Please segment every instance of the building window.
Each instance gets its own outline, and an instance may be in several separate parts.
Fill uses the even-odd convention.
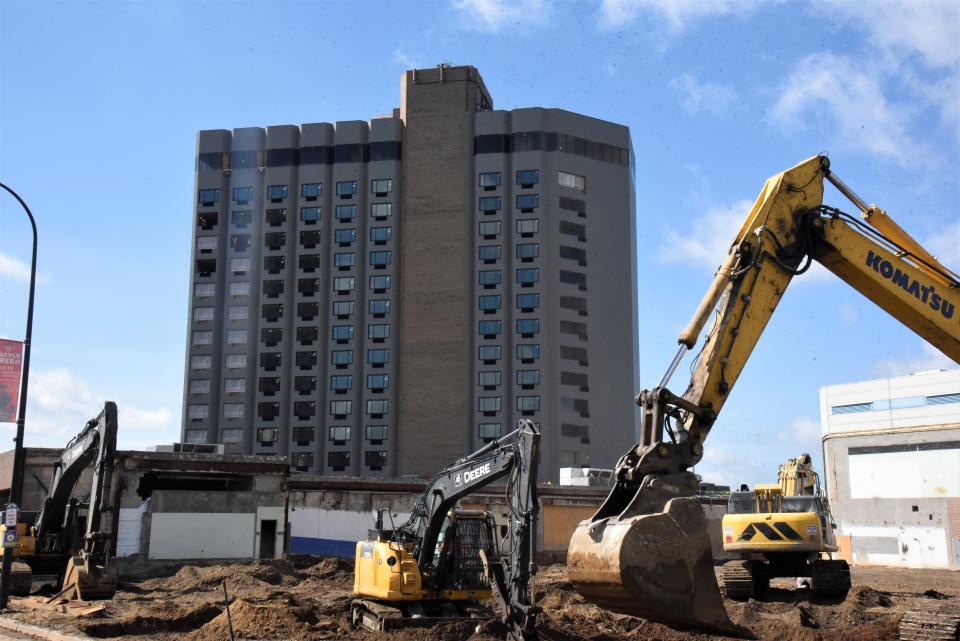
[[[193,331],[192,336],[191,345],[198,347],[211,345],[213,341],[213,331]]]
[[[288,185],[271,185],[267,187],[267,197],[272,203],[280,202],[286,199],[288,194]]]
[[[367,389],[379,393],[389,388],[389,374],[369,374],[367,377]]]
[[[188,406],[188,418],[195,421],[207,419],[209,415],[209,406],[205,405],[198,405],[192,404]]]
[[[539,220],[534,218],[535,219],[521,219],[516,221],[516,233],[526,237],[538,232],[539,228]]]
[[[478,437],[485,442],[490,442],[500,438],[501,432],[501,423],[478,423]]]
[[[498,320],[481,320],[479,323],[479,334],[486,338],[494,338],[500,334],[502,330],[502,323]]]
[[[339,319],[344,319],[348,318],[354,314],[354,301],[337,301],[333,303],[333,315]]]
[[[373,417],[378,418],[387,415],[389,411],[388,401],[384,399],[374,399],[366,401],[366,414]]]
[[[303,446],[308,445],[314,441],[314,436],[315,432],[313,427],[294,427],[292,431],[292,440],[299,446]],[[312,460],[309,464],[312,465]]]
[[[316,351],[297,351],[295,357],[295,364],[302,370],[308,370],[314,367],[318,362],[318,355]]]
[[[479,259],[485,263],[492,263],[501,258],[501,245],[483,245],[479,247],[479,254],[478,252]]]
[[[531,337],[539,333],[540,327],[540,323],[539,319],[517,319],[516,326],[517,333],[525,337]]]
[[[228,318],[232,321],[238,321],[247,320],[249,315],[249,308],[244,305],[232,305],[228,307]]]
[[[586,192],[585,182],[585,178],[586,177],[563,171],[558,171],[558,183],[560,186],[570,188],[580,192]]]
[[[295,452],[291,454],[291,463],[293,467],[299,471],[306,471],[314,465],[314,453],[310,452]]]
[[[331,363],[339,368],[345,368],[353,363],[353,350],[331,350]]]
[[[232,193],[233,200],[238,204],[247,204],[253,197],[253,187],[234,187]]]
[[[500,221],[484,221],[479,223],[479,234],[486,239],[491,239],[499,236],[501,227]]]
[[[203,206],[213,206],[217,204],[219,200],[219,189],[200,189],[198,195],[198,202]]]
[[[370,276],[368,282],[370,289],[378,293],[382,293],[391,287],[392,276],[388,275],[381,275],[379,276]]]
[[[346,416],[352,414],[352,401],[348,400],[338,400],[336,401],[331,401],[329,407],[329,413],[333,416]]]
[[[392,203],[371,203],[371,216],[376,219],[381,220],[391,216],[392,214]]]
[[[390,299],[369,300],[368,310],[371,315],[375,316],[383,316],[390,313]]]
[[[335,230],[335,242],[342,246],[347,246],[356,241],[356,228],[343,228]]]
[[[479,309],[485,313],[493,313],[501,308],[501,296],[497,295],[484,295],[479,297]]]
[[[390,324],[373,324],[368,326],[368,338],[377,341],[381,341],[390,337]]]
[[[309,224],[311,225],[320,222],[322,209],[321,207],[305,207],[301,209],[301,219],[305,224]]]
[[[196,261],[196,271],[198,276],[204,278],[211,276],[216,270],[216,260],[208,257],[209,258],[198,258]]]
[[[346,222],[354,220],[356,216],[357,205],[336,205],[336,219],[341,222]]]
[[[320,254],[306,254],[298,257],[300,270],[301,269],[305,272],[313,272],[320,267]]]
[[[231,212],[231,224],[237,228],[245,228],[252,223],[252,212],[248,210],[236,210]]]
[[[198,214],[197,223],[200,228],[208,231],[214,229],[218,222],[219,216],[217,212],[199,212]]]
[[[261,377],[258,381],[258,391],[265,396],[274,396],[281,390],[280,377]]]
[[[387,451],[372,450],[364,452],[364,462],[370,471],[380,471],[386,466],[387,458]]]
[[[539,344],[521,344],[517,346],[517,358],[523,362],[532,362],[540,357],[540,348]]]
[[[278,352],[262,352],[259,356],[259,363],[262,368],[267,371],[273,371],[282,365],[282,354]]]
[[[539,243],[520,243],[516,245],[516,257],[526,262],[526,261],[534,259],[539,256]]]
[[[356,256],[355,252],[341,252],[335,254],[335,260],[334,262],[336,267],[341,270],[348,270],[356,265]]]
[[[300,320],[307,321],[312,320],[319,315],[319,303],[311,303],[297,303],[297,315]]]
[[[294,380],[294,388],[300,396],[310,396],[317,388],[317,379],[313,376],[296,376]],[[279,385],[279,379],[277,379],[278,383]]]
[[[244,252],[249,248],[251,236],[250,234],[232,234],[230,238],[230,245],[233,250],[237,252]]]
[[[343,444],[351,439],[351,426],[347,425],[328,426],[328,439],[336,444]]]
[[[337,472],[346,470],[350,465],[351,452],[347,451],[343,451],[341,452],[328,452],[328,465],[332,470]]]
[[[228,394],[243,394],[245,391],[245,378],[228,378],[224,380],[224,392]]]
[[[302,326],[296,328],[296,337],[298,342],[302,345],[311,345],[319,338],[319,328],[316,326]]]
[[[197,249],[202,253],[208,253],[216,250],[217,244],[217,236],[201,236],[197,238]]]
[[[517,370],[517,385],[525,388],[534,386],[540,383],[540,370]]]
[[[479,197],[479,210],[488,213],[492,213],[501,209],[501,196],[490,196],[488,197]]]
[[[378,244],[389,242],[392,238],[392,227],[388,226],[382,226],[380,227],[372,227],[370,230],[370,240]]]
[[[286,236],[285,232],[271,232],[264,235],[266,249],[274,250],[278,250],[284,247],[286,242]]]
[[[190,381],[189,388],[189,393],[192,395],[199,395],[208,394],[210,390],[210,379],[194,379]]]
[[[352,375],[335,375],[330,377],[330,389],[339,392],[346,391],[352,389]]]
[[[389,362],[390,351],[387,349],[369,349],[367,352],[367,363],[376,366],[383,366]]]
[[[229,354],[225,356],[225,368],[231,370],[245,369],[247,364],[247,356],[244,354]]]
[[[517,410],[526,415],[540,410],[540,396],[517,396]]]
[[[208,299],[213,297],[215,293],[215,284],[211,283],[198,283],[194,285],[194,294],[197,299]]]
[[[196,370],[205,370],[210,369],[212,362],[212,355],[195,355],[191,357],[191,369]]]
[[[306,183],[301,185],[301,196],[308,201],[314,201],[322,196],[322,183]]]
[[[376,268],[383,268],[391,264],[392,260],[392,251],[371,251],[369,257],[370,265]]]
[[[279,428],[258,428],[256,432],[257,440],[261,445],[270,445],[277,441],[279,434]]]
[[[531,293],[529,294],[516,294],[516,307],[524,312],[531,312],[539,307],[539,293]]]
[[[516,282],[522,286],[531,286],[539,281],[539,268],[527,268],[525,269],[516,269]]]
[[[238,281],[236,282],[231,282],[229,286],[229,295],[235,298],[248,296],[250,292],[250,281]]]
[[[213,320],[214,316],[214,307],[196,307],[194,310],[193,319],[198,322],[207,322]]]
[[[340,181],[336,183],[336,194],[342,198],[349,198],[357,194],[357,181]]]
[[[239,419],[244,417],[244,404],[240,403],[227,403],[223,405],[224,417],[227,419]]]
[[[282,341],[283,329],[279,327],[275,328],[261,328],[261,342],[266,346],[276,346]]]
[[[229,262],[230,266],[230,271],[235,275],[239,275],[247,273],[251,267],[251,258],[231,258]]]
[[[367,425],[365,428],[365,435],[367,440],[375,444],[380,444],[388,438],[388,425]]]
[[[351,325],[334,325],[332,328],[332,339],[340,343],[345,343],[353,339],[354,333],[354,327]]]
[[[371,182],[371,192],[380,198],[392,192],[393,184],[392,179],[373,179]]]
[[[539,183],[539,170],[534,169],[532,170],[518,170],[516,173],[516,184],[522,188],[530,188]]]
[[[480,371],[478,374],[478,385],[484,389],[491,390],[501,385],[501,371]]]
[[[960,403],[960,393],[947,394],[935,395],[926,397],[926,406],[956,403]]]
[[[502,283],[502,275],[501,270],[481,270],[479,273],[479,284],[484,286],[486,288],[492,288]]]
[[[263,294],[269,298],[275,298],[282,294],[284,290],[284,281],[279,279],[267,280],[263,281]]]
[[[478,397],[478,411],[486,415],[492,415],[498,413],[501,409],[501,398],[498,396],[493,396],[489,397]]]
[[[261,314],[263,319],[268,322],[274,322],[279,320],[283,314],[283,304],[266,304],[261,306]]]
[[[501,172],[485,172],[479,174],[479,186],[485,190],[493,190],[501,185]]]
[[[355,277],[350,277],[338,277],[334,278],[334,290],[339,294],[347,294],[355,289]]]
[[[500,360],[501,356],[501,345],[483,345],[478,348],[478,358],[486,364],[491,364]]]

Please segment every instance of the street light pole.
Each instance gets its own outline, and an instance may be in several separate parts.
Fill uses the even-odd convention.
[[[21,499],[25,457],[23,444],[28,385],[32,333],[37,255],[37,230],[35,220],[25,201],[11,188],[0,182],[0,186],[17,200],[28,216],[32,230],[32,252],[26,330],[24,341],[20,398],[17,420],[17,429],[15,441],[14,458],[8,503],[20,504]],[[12,547],[4,550],[2,565],[0,569],[0,610],[7,609],[13,552]]]

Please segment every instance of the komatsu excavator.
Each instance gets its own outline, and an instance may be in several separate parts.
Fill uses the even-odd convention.
[[[707,436],[790,281],[817,261],[952,359],[960,363],[960,277],[938,261],[877,206],[868,205],[831,171],[828,158],[821,154],[768,179],[733,242],[708,291],[679,338],[680,347],[656,388],[642,391],[635,400],[642,409],[640,441],[621,458],[615,467],[615,485],[598,511],[575,530],[568,549],[568,575],[576,590],[587,600],[610,610],[675,625],[684,625],[727,634],[743,634],[728,618],[717,583],[703,510],[693,495],[699,483],[691,468],[701,460]],[[717,314],[693,366],[691,381],[681,396],[666,387],[686,351],[694,347],[714,308]],[[823,203],[824,180],[828,181],[861,211],[861,219]]]
[[[763,593],[769,586],[770,578],[793,577],[820,597],[843,599],[851,586],[849,567],[846,561],[830,558],[838,549],[828,502],[821,489],[818,473],[813,469],[810,455],[805,453],[779,466],[778,483],[757,484],[753,491],[733,491],[730,495],[727,514],[722,517],[723,550],[739,557],[724,564],[720,572],[720,587],[726,598],[747,599]]]
[[[0,551],[0,558],[11,549],[14,557],[11,594],[24,595],[30,592],[33,574],[57,576],[60,593],[63,597],[83,600],[112,598],[116,591],[118,579],[110,546],[111,537],[101,526],[103,514],[112,511],[110,492],[117,440],[117,406],[108,400],[99,416],[87,422],[83,430],[72,439],[61,452],[54,466],[53,479],[41,510],[34,521],[22,518],[16,525],[19,547]],[[93,480],[88,503],[84,504],[71,497],[82,473],[93,463]],[[7,526],[1,525],[0,531],[5,531]]]
[[[532,421],[521,420],[516,430],[438,472],[416,502],[408,521],[394,528],[383,519],[390,511],[379,509],[375,529],[370,531],[370,539],[356,543],[353,615],[354,625],[376,631],[427,625],[442,621],[491,619],[491,613],[479,602],[491,598],[499,607],[511,641],[531,641],[537,638],[535,627],[539,610],[532,600],[529,581],[536,570],[534,559],[539,502],[537,491],[540,431]],[[506,498],[508,510],[508,547],[501,551],[493,517],[489,512],[456,508],[458,501],[505,476],[507,481]]]

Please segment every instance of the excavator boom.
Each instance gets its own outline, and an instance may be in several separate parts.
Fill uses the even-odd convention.
[[[730,251],[686,328],[679,334],[679,350],[656,388],[642,391],[636,399],[642,410],[639,442],[616,463],[614,488],[595,515],[575,529],[568,552],[568,574],[577,591],[589,601],[607,609],[670,624],[686,625],[728,634],[744,634],[727,616],[716,581],[702,508],[693,496],[700,481],[690,469],[702,458],[705,439],[791,280],[804,273],[815,259],[954,360],[960,362],[960,280],[875,206],[868,206],[830,171],[828,158],[818,155],[768,179],[731,245]],[[717,314],[705,337],[685,393],[677,396],[666,387],[686,351],[693,349],[714,310]],[[864,221],[822,204],[825,178],[862,210]]]

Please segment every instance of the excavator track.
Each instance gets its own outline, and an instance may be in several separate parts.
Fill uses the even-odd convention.
[[[845,598],[851,586],[850,572],[848,562],[841,560],[816,560],[811,565],[811,587],[815,595],[830,598]]]
[[[16,596],[27,596],[31,593],[32,587],[32,577],[33,575],[31,566],[26,563],[14,560],[11,566],[9,594]]]
[[[723,595],[727,598],[737,600],[745,600],[755,596],[754,579],[752,568],[752,562],[739,560],[726,562],[720,569],[720,585]]]
[[[960,606],[938,603],[918,605],[907,611],[901,619],[899,627],[899,641],[960,641]]]
[[[477,603],[468,601],[428,600],[399,603],[389,603],[372,599],[355,599],[351,606],[351,617],[354,627],[367,629],[374,632],[412,628],[429,627],[439,623],[471,621],[480,622],[493,619],[495,615],[493,611]]]

